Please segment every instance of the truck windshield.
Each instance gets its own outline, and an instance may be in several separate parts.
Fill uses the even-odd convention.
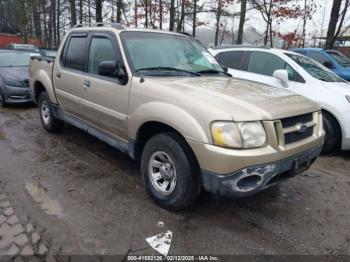
[[[178,35],[160,33],[146,32],[123,32],[121,36],[129,61],[135,72],[145,75],[159,76],[170,75],[182,75],[199,76],[204,74],[225,75],[224,71],[209,52],[200,44],[195,40],[190,37]]]
[[[25,53],[18,52],[20,53],[12,52],[0,52],[0,67],[22,67],[29,66],[29,64],[30,58],[32,54],[23,52]]]
[[[331,51],[327,51],[328,54],[339,64],[344,67],[349,67],[350,65],[350,59],[341,53],[337,51],[333,50]]]
[[[305,56],[288,53],[285,54],[290,57],[292,59],[306,71],[313,77],[319,80],[326,82],[344,82],[346,81],[342,79],[332,72],[324,68],[318,63],[312,59]]]

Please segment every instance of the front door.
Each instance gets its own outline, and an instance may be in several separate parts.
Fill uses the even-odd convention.
[[[117,138],[127,141],[127,119],[130,81],[122,81],[115,77],[109,77],[100,75],[98,69],[101,62],[112,61],[123,67],[123,62],[121,57],[118,43],[115,35],[107,33],[93,33],[89,38],[87,61],[87,72],[84,76],[83,98],[81,104],[84,115],[84,119],[97,128]]]

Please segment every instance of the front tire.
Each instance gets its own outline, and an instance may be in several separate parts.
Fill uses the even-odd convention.
[[[0,107],[6,107],[6,104],[3,94],[0,93]]]
[[[46,131],[50,133],[56,133],[61,132],[63,128],[64,122],[56,118],[53,113],[53,108],[51,102],[47,93],[46,92],[42,92],[39,97],[39,111],[41,122]]]
[[[336,120],[333,116],[326,112],[323,112],[323,123],[325,134],[325,141],[323,146],[322,153],[326,153],[326,154],[337,150],[339,147],[341,139],[341,133],[340,128]]]
[[[150,194],[157,204],[166,209],[172,211],[180,210],[190,206],[196,200],[200,193],[201,189],[199,170],[197,162],[192,152],[181,136],[171,132],[158,134],[149,139],[144,148],[141,158],[141,170],[147,192]]]

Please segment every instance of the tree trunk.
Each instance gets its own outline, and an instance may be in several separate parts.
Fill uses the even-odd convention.
[[[57,44],[57,33],[56,28],[57,30],[56,25],[56,0],[51,0],[51,4],[52,20],[53,36],[53,45],[56,46]]]
[[[195,37],[196,35],[197,17],[197,0],[194,0],[193,15],[193,21],[192,28],[193,26],[192,31],[192,36]]]
[[[121,23],[121,19],[122,15],[123,4],[122,0],[117,0],[117,14],[116,21],[117,23]]]
[[[247,0],[241,0],[241,8],[240,19],[238,32],[237,39],[237,44],[242,44],[243,42],[243,37],[244,25],[246,17],[246,14]]]
[[[159,0],[159,29],[162,30],[163,24],[163,4],[162,0]]]
[[[216,25],[215,38],[214,43],[216,47],[218,44],[219,37],[220,25],[221,18],[222,6],[222,0],[218,0],[217,12],[216,17]]]
[[[92,16],[91,9],[91,0],[88,0],[88,23],[91,24],[91,23],[92,19],[91,21]]]
[[[134,5],[134,14],[135,28],[139,27],[138,26],[138,11],[137,0],[135,0]]]
[[[83,0],[79,0],[79,23],[82,24],[83,22]]]
[[[33,17],[34,23],[34,34],[36,38],[41,39],[41,29],[40,12],[40,8],[38,4],[38,1],[35,1],[32,6]]]
[[[302,42],[301,47],[305,47],[306,31],[307,15],[307,0],[304,0],[304,10],[303,23],[302,38]]]
[[[96,20],[97,24],[99,22],[103,22],[102,19],[102,12],[103,4],[103,0],[95,0],[96,8]]]
[[[182,29],[184,20],[185,12],[185,0],[181,0],[181,11],[180,18],[177,25],[177,32],[180,32],[185,29]]]
[[[325,48],[328,49],[332,49],[334,45],[335,39],[334,37],[339,17],[340,7],[341,9],[341,4],[342,0],[333,0],[333,5],[332,7],[330,20],[329,22],[327,36]]]
[[[57,41],[56,46],[57,48],[60,43],[60,14],[61,16],[60,8],[61,0],[57,0],[57,23],[56,21],[57,30],[56,28],[57,34]]]
[[[42,6],[43,18],[44,30],[44,34],[43,39],[44,45],[47,45],[48,41],[48,33],[46,19],[47,18],[46,13],[46,7],[45,0],[42,0],[41,2]]]
[[[69,0],[70,4],[70,10],[71,22],[71,26],[72,26],[76,25],[77,21],[76,16],[76,11],[75,0]]]
[[[144,9],[145,7],[145,27],[148,28],[148,22],[149,24],[148,17],[148,0],[145,0],[144,5],[145,3]]]
[[[270,42],[270,46],[272,49],[273,45],[273,34],[272,25],[272,21],[270,20],[269,30]]]
[[[170,11],[169,26],[169,31],[174,31],[175,19],[175,0],[171,0],[170,5]]]

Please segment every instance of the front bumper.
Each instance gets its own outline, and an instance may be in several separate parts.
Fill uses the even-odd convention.
[[[338,121],[341,126],[342,136],[341,150],[350,150],[350,111],[345,111],[347,112],[342,112],[342,114],[338,116]]]
[[[320,154],[323,147],[319,145],[295,155],[289,157],[275,162],[244,168],[231,174],[222,175],[202,170],[202,180],[204,189],[218,196],[231,197],[243,197],[255,194],[269,187],[277,184],[287,179],[295,176],[308,169]]]
[[[23,103],[32,102],[32,93],[30,89],[29,88],[13,87],[7,87],[5,90],[4,94],[5,102],[8,103]]]

